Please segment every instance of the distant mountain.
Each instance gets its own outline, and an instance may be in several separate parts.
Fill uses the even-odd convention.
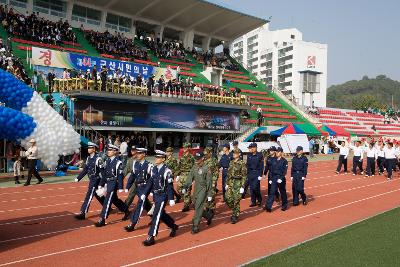
[[[369,96],[377,100],[381,105],[390,107],[392,102],[392,94],[393,98],[394,106],[396,109],[400,107],[400,82],[389,78],[384,75],[379,75],[375,78],[369,78],[365,76],[360,80],[352,80],[339,85],[333,85],[328,88],[327,95],[327,106],[329,107],[349,109],[354,109],[357,101],[362,97]]]

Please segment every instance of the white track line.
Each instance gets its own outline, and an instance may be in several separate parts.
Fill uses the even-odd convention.
[[[88,186],[86,185],[84,186],[74,186],[65,188],[65,187],[52,188],[42,189],[27,191],[22,191],[8,192],[0,193],[0,195],[7,195],[18,194],[25,193],[38,192],[45,191],[62,190],[68,189],[81,188],[85,188]],[[0,190],[1,192],[1,188]]]
[[[217,243],[246,235],[268,229],[277,226],[306,218],[337,209],[344,207],[364,201],[368,200],[400,191],[400,189],[396,189],[388,192],[361,199],[333,207],[315,212],[305,215],[284,221],[270,225],[265,226],[251,230],[238,234],[229,236],[194,246],[161,255],[143,260],[124,265],[121,267],[127,267],[149,262],[155,260],[166,257],[181,253],[203,247]]]
[[[347,203],[323,210],[291,219],[271,225],[269,225],[259,228],[242,233],[209,242],[199,245],[191,247],[181,250],[165,254],[138,262],[132,263],[125,266],[131,266],[161,258],[183,252],[215,243],[219,242],[244,235],[266,229],[276,226],[312,216],[325,212],[347,206],[381,196],[400,191],[400,189],[396,189],[391,191],[369,197]],[[117,239],[93,244],[70,249],[55,252],[37,256],[0,264],[0,266],[5,266],[47,257],[66,253],[84,249],[103,245],[113,243],[147,235],[146,233],[140,235]],[[255,212],[262,209],[253,209],[255,210],[245,211],[241,213],[243,214]],[[230,217],[230,215],[226,215],[215,219],[218,220]],[[181,228],[191,226],[191,222],[190,224],[182,225],[180,226]],[[93,225],[87,226],[78,228],[76,229],[93,227]],[[40,236],[46,235],[53,234],[51,233],[45,233]],[[163,232],[169,229],[163,229],[158,232]],[[67,229],[62,231],[68,231]]]

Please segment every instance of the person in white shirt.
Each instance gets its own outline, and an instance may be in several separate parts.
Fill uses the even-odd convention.
[[[388,175],[387,179],[390,180],[392,179],[392,175],[394,167],[396,163],[397,158],[397,154],[392,142],[388,142],[385,148],[384,147],[385,162],[385,166],[387,171],[387,175]]]
[[[35,139],[31,139],[29,142],[31,146],[28,149],[25,153],[26,158],[27,156],[28,164],[28,175],[27,180],[24,185],[25,186],[31,185],[29,184],[31,180],[33,174],[38,180],[37,184],[39,184],[43,182],[43,180],[39,174],[36,168],[36,165],[38,157],[38,150],[37,148]]]
[[[378,174],[380,175],[384,173],[385,159],[384,147],[385,147],[383,142],[381,141],[379,141],[376,147],[377,155],[377,160]]]
[[[366,177],[370,177],[375,175],[375,161],[377,158],[377,151],[375,147],[374,148],[374,143],[369,143],[365,142],[366,147],[365,149],[367,156],[367,162],[366,173]]]
[[[347,158],[349,153],[349,149],[347,145],[346,147],[346,143],[344,140],[340,145],[336,142],[334,142],[335,145],[338,149],[339,147],[340,152],[337,169],[336,168],[336,173],[339,174],[343,164],[344,169],[344,173],[346,174],[348,173],[347,168]]]
[[[122,143],[121,142],[119,149],[120,147],[120,157],[123,164],[124,167],[125,165],[127,160],[128,152],[128,145],[129,139],[127,136]]]
[[[363,169],[363,158],[364,150],[362,146],[361,145],[361,141],[356,141],[355,146],[351,145],[348,147],[353,150],[354,154],[353,159],[353,166],[352,170],[354,176],[355,175],[357,174],[357,167],[359,168],[361,176],[362,175],[364,174]]]

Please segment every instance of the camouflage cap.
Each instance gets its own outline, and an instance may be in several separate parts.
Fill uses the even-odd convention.
[[[241,153],[240,149],[236,148],[232,150],[234,152],[232,153],[239,154]]]
[[[204,154],[207,154],[212,153],[213,150],[212,147],[206,147],[204,150]]]
[[[166,152],[172,152],[175,150],[171,147],[168,147],[166,150]]]
[[[191,146],[191,144],[187,142],[183,144],[183,148],[190,148]]]

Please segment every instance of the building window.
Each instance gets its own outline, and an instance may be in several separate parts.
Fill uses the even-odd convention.
[[[300,74],[302,75],[303,85],[303,92],[306,93],[319,93],[320,91],[319,75],[318,73],[314,73],[307,72]]]
[[[291,39],[295,39],[295,35],[291,35]]]
[[[58,17],[61,17],[65,18],[66,16],[66,2],[58,0],[51,0],[53,1],[45,0],[34,0],[33,5],[33,11],[51,15]]]
[[[106,27],[110,29],[112,29],[123,32],[129,32],[131,28],[132,19],[124,17],[117,15],[111,14],[113,13],[108,13],[107,16],[106,23]]]
[[[101,18],[101,11],[85,7],[79,5],[75,5],[73,6],[72,15],[72,20],[93,25],[100,26]]]
[[[27,0],[10,0],[9,3],[9,5],[21,8],[25,8],[23,9],[27,8]]]

